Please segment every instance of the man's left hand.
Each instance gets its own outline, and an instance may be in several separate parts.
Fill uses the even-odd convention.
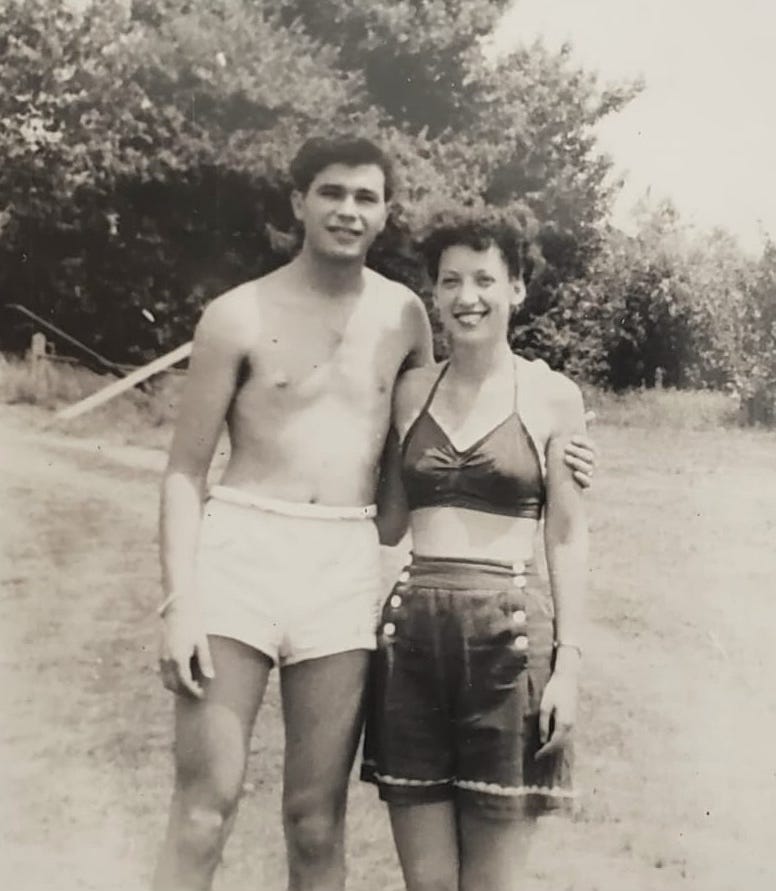
[[[596,460],[596,448],[592,439],[584,434],[575,434],[567,444],[564,450],[564,461],[572,471],[575,480],[583,489],[587,489],[591,486]],[[588,424],[595,420],[594,412],[588,412],[585,417]]]

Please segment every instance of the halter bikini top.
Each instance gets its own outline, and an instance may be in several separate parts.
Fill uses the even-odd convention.
[[[540,519],[545,499],[545,488],[542,466],[536,447],[518,413],[517,406],[517,373],[515,369],[515,398],[512,412],[502,421],[465,450],[458,450],[430,412],[430,406],[441,381],[449,368],[446,363],[434,384],[420,413],[408,430],[402,446],[402,477],[410,510],[428,507],[459,507],[510,517]]]

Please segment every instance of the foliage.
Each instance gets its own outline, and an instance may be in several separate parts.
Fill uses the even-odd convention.
[[[579,69],[568,46],[556,53],[535,42],[494,61],[486,41],[508,0],[236,0],[103,0],[76,12],[71,0],[7,0],[0,13],[0,300],[24,303],[115,360],[143,361],[188,339],[201,305],[217,293],[286,260],[295,242],[286,166],[305,136],[354,130],[377,139],[395,159],[401,188],[385,233],[370,254],[371,265],[428,296],[428,284],[414,243],[429,222],[454,207],[497,208],[521,222],[530,238],[528,298],[511,331],[512,345],[576,376],[619,388],[637,386],[722,387],[739,394],[753,420],[773,417],[776,251],[770,243],[759,261],[749,260],[721,230],[702,240],[687,230],[669,205],[643,212],[634,238],[607,228],[609,206],[619,184],[596,142],[595,125],[618,111],[641,89],[637,83],[602,87],[594,73]],[[0,347],[22,349],[30,331],[4,317]]]
[[[225,287],[271,268],[287,255],[291,223],[285,165],[303,137],[353,128],[379,139],[396,159],[403,188],[386,235],[370,259],[378,268],[420,289],[424,280],[411,235],[441,207],[493,203],[518,207],[522,199],[544,225],[546,257],[532,287],[547,305],[560,284],[585,266],[595,248],[592,235],[606,212],[608,162],[598,154],[591,129],[597,120],[626,102],[632,90],[599,91],[594,78],[574,68],[567,53],[552,55],[537,44],[493,65],[483,47],[507,0],[405,0],[396,4],[347,0],[166,0],[162,2],[107,0],[76,14],[66,0],[11,0],[0,9],[0,115],[8,125],[0,135],[0,282],[4,300],[24,303],[70,330],[89,332],[91,344],[116,359],[141,359],[186,339],[202,302]],[[22,345],[7,329],[2,344]]]
[[[752,271],[747,297],[737,305],[735,323],[736,349],[732,358],[733,376],[736,391],[740,394],[744,419],[748,423],[759,423],[772,424],[776,421],[776,244],[769,239],[766,244],[761,258]]]

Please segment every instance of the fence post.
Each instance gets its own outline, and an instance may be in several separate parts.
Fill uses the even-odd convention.
[[[46,369],[46,339],[44,334],[39,331],[33,334],[28,355],[30,366],[32,388],[35,400],[38,402],[44,399],[47,380]]]

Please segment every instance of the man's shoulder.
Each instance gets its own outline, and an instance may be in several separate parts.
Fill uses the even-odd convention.
[[[387,277],[367,267],[365,271],[367,288],[369,293],[382,299],[389,297],[393,305],[401,309],[407,308],[423,310],[423,304],[420,298],[408,287],[402,283]]]
[[[415,403],[424,401],[441,372],[443,363],[436,363],[409,369],[402,373],[396,385],[395,399],[397,406],[404,406],[411,409]]]
[[[260,322],[260,314],[261,294],[265,287],[261,278],[242,283],[212,299],[204,308],[197,327],[198,336],[214,337],[223,342],[240,344],[247,340],[249,336],[253,338]]]

